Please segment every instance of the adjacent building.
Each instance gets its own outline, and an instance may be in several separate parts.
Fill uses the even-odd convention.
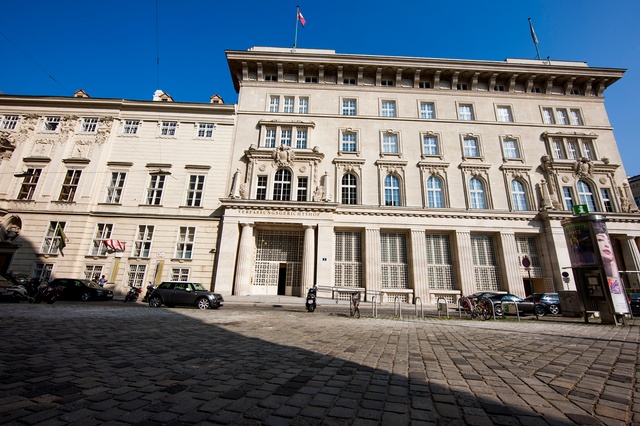
[[[0,95],[0,212],[4,214],[0,250],[0,271],[32,274],[44,279],[56,276],[106,276],[115,290],[169,279],[199,281],[226,295],[303,295],[316,284],[321,295],[341,298],[359,290],[370,300],[432,303],[483,290],[504,290],[518,295],[575,288],[562,274],[571,264],[561,223],[579,205],[605,216],[621,271],[640,271],[640,218],[604,106],[605,89],[623,76],[625,70],[589,67],[586,63],[531,60],[480,61],[338,54],[331,50],[256,48],[225,52],[239,102],[229,106],[216,97],[208,104],[174,102],[167,93],[157,92],[153,101],[93,99],[80,90],[73,99]],[[628,287],[639,289],[638,275],[624,275]]]

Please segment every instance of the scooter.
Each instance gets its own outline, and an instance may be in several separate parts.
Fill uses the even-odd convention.
[[[150,296],[156,288],[157,287],[151,284],[147,286],[147,291],[145,295],[142,300],[142,302],[148,302]]]
[[[60,286],[51,286],[47,284],[42,284],[38,289],[37,293],[34,296],[30,302],[39,303],[44,301],[49,304],[53,304],[58,298],[64,289],[64,287]]]
[[[132,302],[136,302],[139,296],[139,295],[142,291],[142,289],[138,287],[132,286],[128,292],[125,296],[124,302],[130,301]]]
[[[317,286],[314,286],[308,290],[308,293],[306,299],[305,305],[308,312],[314,312],[316,308],[316,302]]]
[[[22,285],[13,285],[8,287],[3,287],[0,291],[0,301],[15,302],[19,302],[23,300],[27,300],[31,301],[31,297],[29,296],[26,288]]]

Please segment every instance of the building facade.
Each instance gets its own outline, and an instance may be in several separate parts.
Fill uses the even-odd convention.
[[[336,54],[331,50],[254,48],[244,51],[226,51],[233,82],[239,94],[229,197],[224,200],[215,282],[216,290],[229,295],[270,294],[303,295],[310,286],[318,285],[320,292],[343,298],[356,289],[379,301],[394,300],[434,302],[440,298],[453,302],[459,295],[484,290],[504,290],[518,295],[575,288],[571,278],[563,281],[562,272],[571,265],[561,221],[571,216],[574,204],[605,214],[622,269],[640,270],[638,246],[640,215],[635,207],[603,101],[605,89],[624,75],[621,69],[590,68],[586,63],[507,59],[503,62],[471,61]],[[628,276],[627,286],[638,288],[637,276]],[[531,262],[529,269],[522,266],[525,256]]]
[[[220,104],[216,97],[210,104],[173,103],[169,95],[157,91],[153,102],[90,98],[79,90],[74,98],[0,96],[0,141],[2,160],[0,164],[0,208],[4,214],[0,247],[0,272],[28,274],[46,281],[56,277],[67,277],[96,279],[104,274],[110,287],[123,292],[131,285],[141,286],[169,279],[198,281],[211,285],[218,229],[220,200],[225,194],[235,116],[235,106]]]

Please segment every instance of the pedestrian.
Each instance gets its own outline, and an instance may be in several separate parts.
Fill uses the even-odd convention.
[[[98,284],[102,287],[104,287],[105,281],[106,283],[105,275],[102,275],[98,282]]]

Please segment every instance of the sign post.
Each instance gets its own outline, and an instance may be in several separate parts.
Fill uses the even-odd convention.
[[[526,268],[528,274],[529,286],[531,294],[535,293],[534,292],[530,269],[531,265],[531,263],[530,259],[526,256],[524,257],[523,257],[521,262],[522,266]]]

